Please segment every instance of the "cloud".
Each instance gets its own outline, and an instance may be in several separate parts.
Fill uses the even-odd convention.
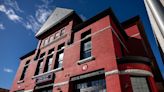
[[[35,34],[47,19],[50,14],[52,13],[52,9],[50,8],[55,7],[50,5],[53,1],[54,0],[42,0],[42,3],[44,4],[36,5],[37,8],[34,15],[31,15],[27,16],[26,21],[22,24],[24,25],[26,29],[31,30],[32,30]]]
[[[18,5],[19,4],[15,1],[17,0],[4,0],[4,4],[11,7],[15,10],[21,12],[23,12]]]
[[[79,15],[84,22],[87,18],[82,14]]]
[[[35,15],[36,17],[38,22],[43,23],[45,22],[47,18],[51,13],[52,11],[48,9],[41,8],[37,10]]]
[[[31,30],[35,33],[37,32],[41,25],[38,21],[37,23],[37,20],[31,15],[27,17],[28,21],[25,23],[24,24],[24,25],[26,29],[30,29]]]
[[[36,10],[34,14],[30,15],[32,14],[28,15],[27,13],[25,17],[22,17],[17,14],[25,15],[24,14],[24,13],[20,8],[17,2],[15,1],[17,0],[4,0],[3,2],[5,3],[1,4],[0,5],[0,12],[4,13],[9,19],[17,23],[19,23],[24,26],[27,30],[30,30],[34,32],[35,34],[47,19],[48,17],[52,12],[52,8],[53,9],[56,7],[53,5],[51,5],[53,1],[54,0],[41,0],[42,3],[38,5],[34,5],[36,6]]]
[[[17,21],[21,21],[22,18],[15,13],[13,9],[9,8],[8,10],[4,5],[0,5],[0,12],[2,12],[6,14],[9,19],[15,22]]]
[[[8,73],[12,73],[14,71],[12,69],[8,68],[4,68],[3,71]]]
[[[4,5],[0,5],[0,11],[2,12],[6,12],[6,9]]]
[[[3,24],[1,22],[0,24],[0,30],[4,30],[5,28]]]

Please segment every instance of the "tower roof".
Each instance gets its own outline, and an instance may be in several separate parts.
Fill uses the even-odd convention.
[[[47,31],[49,29],[57,24],[61,21],[68,17],[69,15],[73,13],[74,10],[70,9],[62,8],[57,7],[49,17],[47,20],[36,34],[35,36],[37,37],[41,35]]]

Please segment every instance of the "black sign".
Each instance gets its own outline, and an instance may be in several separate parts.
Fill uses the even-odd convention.
[[[36,85],[40,85],[53,82],[54,78],[54,74],[52,73],[48,73],[50,74],[47,74],[40,76],[36,78]]]

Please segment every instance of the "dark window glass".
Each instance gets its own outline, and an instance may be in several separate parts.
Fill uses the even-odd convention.
[[[51,70],[53,58],[53,55],[52,55],[48,57],[46,63],[45,67],[44,72],[47,72]]]
[[[37,75],[41,73],[42,73],[43,68],[42,70],[43,66],[43,62],[45,54],[46,53],[42,53],[39,58],[37,66],[35,73],[35,75]]]
[[[23,80],[27,71],[27,69],[29,65],[30,60],[26,62],[24,67],[23,70],[20,80]]]
[[[59,44],[58,49],[57,56],[55,61],[56,63],[55,64],[55,68],[59,68],[62,67],[64,54],[64,48],[63,50],[64,44],[64,43],[60,45]]]
[[[106,92],[106,85],[105,80],[100,78],[101,79],[95,78],[97,79],[94,78],[92,79],[80,80],[79,82],[75,82],[74,87],[74,92]]]
[[[48,56],[46,62],[45,69],[44,67],[44,72],[47,72],[51,70],[53,60],[54,48],[52,50],[51,48],[48,52]]]
[[[53,54],[54,52],[54,48],[52,49],[50,49],[48,53],[49,54]]]
[[[36,75],[40,74],[41,73],[42,73],[43,62],[43,58],[42,60],[39,60],[35,74]]]
[[[88,31],[83,33],[81,37],[82,38],[81,45],[81,51],[80,58],[83,59],[87,58],[91,56],[91,51],[92,47],[91,42],[91,37],[88,36],[91,34],[91,30]]]

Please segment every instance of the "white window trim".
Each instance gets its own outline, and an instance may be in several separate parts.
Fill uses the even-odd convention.
[[[77,65],[78,63],[79,65],[93,60],[96,58],[94,56],[90,56],[90,57],[77,61]]]
[[[63,70],[63,67],[59,67],[59,68],[54,69],[50,71],[43,73],[40,74],[32,77],[32,79],[34,79],[41,76],[51,73],[55,73],[59,71]]]
[[[24,81],[25,80],[21,80],[17,81],[17,84],[23,83]]]

